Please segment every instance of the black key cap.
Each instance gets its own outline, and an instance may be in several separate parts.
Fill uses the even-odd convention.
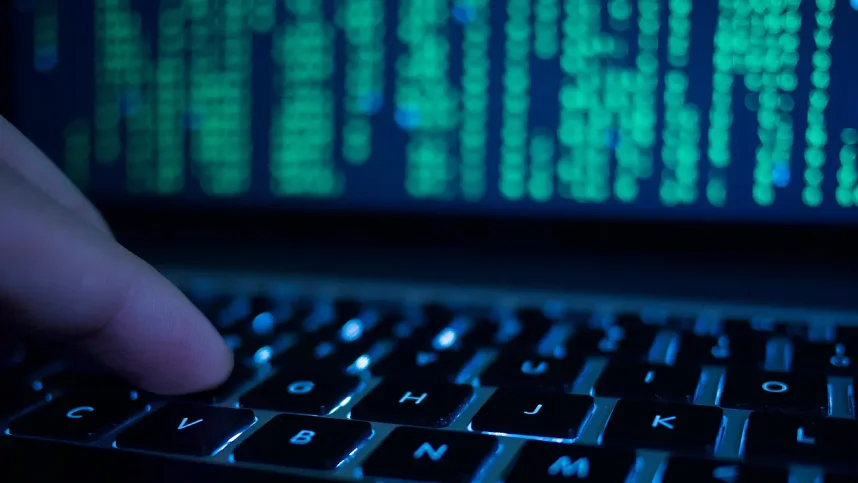
[[[475,356],[473,351],[439,351],[422,349],[409,344],[404,344],[399,346],[386,356],[375,366],[371,370],[374,375],[388,376],[441,380],[454,382],[467,363]]]
[[[454,319],[456,315],[454,310],[448,306],[441,303],[427,303],[422,306],[421,309],[423,320],[428,326],[440,329],[449,324]]]
[[[583,365],[583,360],[576,358],[558,359],[544,358],[528,355],[517,354],[512,353],[501,353],[492,365],[488,367],[479,378],[481,385],[531,389],[542,389],[562,391],[570,391]]]
[[[827,380],[824,376],[804,375],[756,371],[744,371],[737,369],[727,371],[725,383],[720,405],[732,408],[814,414],[828,414],[828,395]]]
[[[674,457],[668,460],[667,467],[661,483],[722,483],[726,482],[735,483],[757,483],[761,482],[782,483],[787,483],[789,479],[788,470],[781,468],[763,468],[736,463]]]
[[[96,440],[149,408],[145,402],[129,399],[127,392],[117,391],[112,393],[101,392],[88,395],[82,394],[73,394],[56,399],[13,421],[9,428],[9,434],[40,437],[76,442],[90,442]]]
[[[48,395],[44,393],[33,391],[30,387],[18,385],[16,386],[8,386],[4,387],[4,391],[8,391],[0,399],[0,420],[16,415],[29,408],[47,400]]]
[[[847,466],[858,469],[858,437],[858,421],[847,419],[829,418],[754,412],[749,417],[745,437],[745,455],[748,460],[779,462],[802,462],[827,466]]]
[[[242,407],[317,415],[326,415],[331,413],[335,410],[355,392],[362,386],[360,378],[354,376],[337,374],[321,375],[314,373],[289,372],[285,371],[276,374],[240,398],[240,403]]]
[[[292,474],[287,477],[281,474],[242,467],[238,465],[218,464],[199,459],[193,460],[167,456],[64,443],[40,439],[0,437],[0,452],[3,456],[3,482],[74,481],[78,482],[105,481],[120,481],[124,483],[186,483],[190,481],[217,483],[251,482],[256,483],[281,483],[285,480],[291,483],[321,483],[331,479]]]
[[[185,400],[209,404],[214,404],[222,402],[236,393],[239,389],[250,381],[254,377],[256,373],[255,369],[240,364],[235,366],[232,372],[225,382],[216,388],[193,394],[182,396],[179,398]]]
[[[486,317],[479,317],[470,324],[467,332],[460,337],[460,344],[463,349],[475,349],[485,347],[492,347],[496,345],[500,332],[500,323],[496,320]]]
[[[411,480],[446,482],[461,482],[470,481],[481,469],[498,448],[498,441],[494,437],[470,433],[431,430],[415,428],[398,427],[387,437],[363,465],[363,475],[372,477]]]
[[[471,422],[471,428],[475,431],[564,439],[576,439],[581,427],[593,408],[593,397],[555,393],[525,392],[514,391],[500,388],[496,391],[479,411]]]
[[[635,463],[635,452],[579,445],[557,444],[531,441],[525,444],[506,480],[511,483],[518,482],[525,483],[536,482],[573,481],[607,483],[624,483]]]
[[[61,371],[38,378],[34,382],[43,391],[51,392],[68,391],[89,393],[98,392],[110,393],[114,395],[120,392],[124,393],[127,399],[136,398],[139,394],[127,382],[116,376],[108,374],[93,374],[68,371]]]
[[[235,461],[276,465],[290,467],[321,470],[332,470],[349,457],[350,453],[364,442],[373,433],[370,423],[363,422],[281,414],[274,418],[253,434],[234,451]]]
[[[852,352],[847,353],[846,344],[818,343],[803,341],[793,341],[793,350],[792,367],[793,371],[838,375],[851,375],[856,372],[850,356]]]
[[[417,381],[410,383],[402,381],[386,380],[377,386],[351,409],[351,418],[354,419],[439,428],[449,426],[472,399],[474,392],[471,386],[422,382]]]
[[[196,456],[206,456],[215,454],[237,435],[241,433],[253,424],[256,418],[252,411],[244,409],[236,409],[189,404],[169,404],[146,416],[119,434],[115,444],[118,448],[147,450]]]
[[[347,298],[338,298],[333,301],[333,306],[335,317],[336,319],[345,321],[356,318],[360,315],[363,309],[363,304],[358,300]]]
[[[779,336],[798,337],[806,337],[809,331],[808,324],[802,322],[792,321],[780,321],[772,319],[760,319],[733,318],[724,320],[724,332],[732,336],[738,336],[743,338],[753,333]]]
[[[604,443],[608,445],[638,448],[649,448],[692,453],[711,453],[717,440],[722,423],[723,411],[718,407],[622,400],[617,403],[611,415],[606,429],[603,435]]]
[[[368,353],[376,341],[366,338],[362,338],[349,343],[339,343],[322,339],[325,335],[317,333],[308,335],[305,340],[301,340],[297,346],[293,347],[273,359],[272,364],[276,367],[291,370],[295,368],[312,367],[315,372],[328,373],[336,373],[345,371],[348,367],[355,363],[358,358]]]
[[[540,309],[534,308],[522,308],[517,311],[516,316],[519,327],[519,332],[509,342],[509,346],[519,350],[528,351],[535,350],[539,343],[548,333],[555,321],[546,316],[544,312]]]
[[[702,370],[695,368],[659,365],[653,364],[624,364],[616,361],[609,364],[602,373],[594,388],[594,396],[643,399],[672,402],[693,402]]]
[[[852,325],[854,326],[841,326],[836,328],[836,340],[840,342],[846,343],[847,346],[854,349],[854,348],[858,347],[858,326]]]
[[[641,326],[630,328],[618,326],[614,326],[603,329],[582,329],[573,334],[570,340],[565,344],[567,353],[572,354],[601,354],[633,360],[645,360],[654,342],[659,329],[653,326]]]
[[[766,359],[768,338],[759,333],[751,333],[745,336],[713,336],[684,333],[679,337],[679,348],[676,361],[676,365],[728,365],[749,366],[762,368]]]

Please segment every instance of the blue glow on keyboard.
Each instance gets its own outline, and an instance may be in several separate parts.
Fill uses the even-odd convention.
[[[241,347],[241,339],[238,335],[231,334],[228,335],[224,336],[224,342],[226,343],[227,347],[234,351]]]
[[[442,330],[436,337],[433,342],[433,347],[437,350],[444,350],[454,345],[458,337],[457,332],[452,328],[449,327]]]
[[[362,355],[355,361],[354,366],[356,371],[362,371],[369,367],[371,362],[371,358],[367,355]]]
[[[238,438],[258,421],[258,418],[254,418],[254,421],[247,427],[230,438],[221,446],[214,451],[210,456],[214,456],[218,454],[231,443],[238,439]]]
[[[354,456],[366,442],[372,439],[376,433],[373,429],[370,434],[367,438],[362,441],[360,441],[354,449],[341,461],[336,465],[336,469],[340,467],[347,463],[354,458]]]
[[[722,373],[719,377],[718,385],[716,391],[714,405],[720,406],[720,402],[722,397],[725,385],[726,379],[726,375]],[[705,371],[701,380],[701,386],[706,383],[707,376]]]
[[[363,322],[359,319],[351,319],[342,327],[340,333],[340,337],[343,341],[347,342],[351,342],[356,340],[362,335],[364,331],[363,326]]]
[[[253,357],[253,362],[260,365],[266,363],[270,360],[273,355],[273,350],[268,346],[264,346],[256,351]]]
[[[858,0],[851,0],[850,4],[854,10],[858,11]]]
[[[499,432],[477,431],[472,428],[472,423],[469,423],[467,427],[467,431],[501,437],[509,437],[537,441],[567,444],[572,444],[579,438],[556,438],[533,436]]]
[[[345,406],[352,400],[352,396],[348,396],[345,398],[332,409],[328,414],[329,415],[333,414],[335,412],[339,409]]]
[[[546,316],[550,318],[557,319],[561,317],[566,311],[566,304],[562,302],[556,301],[552,301],[545,304],[543,308],[543,312]]]
[[[269,312],[264,312],[255,316],[252,321],[251,326],[252,330],[256,333],[262,334],[269,333],[273,330],[275,322],[273,314]]]
[[[335,351],[335,345],[329,342],[322,342],[317,346],[315,350],[315,354],[317,358],[323,358],[328,356]]]

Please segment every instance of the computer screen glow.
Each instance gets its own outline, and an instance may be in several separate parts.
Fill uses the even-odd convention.
[[[561,216],[858,221],[858,3],[843,0],[15,0],[13,23],[15,121],[93,197],[108,200],[164,198],[202,207],[216,198],[250,206],[347,208]]]

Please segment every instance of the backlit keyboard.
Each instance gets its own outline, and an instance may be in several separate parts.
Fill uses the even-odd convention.
[[[94,471],[110,472],[119,481],[298,481],[292,478],[352,480],[482,481],[705,482],[858,482],[858,433],[853,413],[853,355],[858,349],[858,332],[848,324],[821,329],[812,321],[787,321],[761,314],[727,314],[723,316],[632,310],[615,311],[572,305],[461,304],[435,300],[376,301],[346,294],[334,296],[215,293],[187,290],[190,297],[213,322],[235,353],[236,370],[220,388],[188,396],[162,397],[141,391],[109,376],[82,373],[69,367],[57,349],[8,342],[0,359],[0,419],[6,429],[0,440],[0,453],[11,462],[35,451],[51,451],[70,481]],[[17,460],[13,477],[28,481],[48,470],[35,461],[28,467]]]

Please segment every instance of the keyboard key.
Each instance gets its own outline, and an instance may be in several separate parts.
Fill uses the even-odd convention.
[[[466,365],[475,356],[473,351],[441,351],[420,349],[409,344],[405,344],[397,347],[372,368],[373,375],[441,380],[453,382]]]
[[[244,407],[316,415],[327,415],[334,411],[349,397],[361,387],[362,383],[359,377],[339,374],[332,374],[322,375],[315,373],[288,372],[284,371],[276,374],[240,398],[240,405]]]
[[[647,448],[694,453],[712,453],[722,425],[723,411],[718,407],[622,400],[617,403],[611,415],[603,436],[604,443],[608,445],[636,448]]]
[[[548,333],[555,321],[546,316],[541,309],[533,308],[521,308],[516,313],[516,319],[518,323],[519,332],[508,341],[508,346],[523,351],[530,351],[535,350],[540,342]]]
[[[487,317],[478,317],[470,323],[466,332],[459,337],[459,343],[462,348],[471,350],[480,348],[491,347],[496,345],[502,333],[500,324],[497,320]]]
[[[652,326],[646,326],[624,327],[615,325],[604,329],[583,329],[574,333],[571,338],[565,345],[567,354],[576,354],[607,355],[624,359],[635,360],[646,360],[660,328]]]
[[[661,401],[693,403],[702,370],[697,368],[677,367],[652,364],[623,364],[615,361],[609,364],[602,373],[594,388],[594,396],[645,399]]]
[[[76,442],[92,442],[148,409],[147,403],[129,399],[128,394],[122,391],[116,391],[112,393],[74,394],[58,398],[13,421],[9,428],[9,433],[15,435],[30,436]]]
[[[377,386],[351,409],[351,418],[353,419],[438,428],[449,426],[473,398],[473,388],[469,386],[448,384],[439,384],[417,381],[410,383],[402,381],[386,380]]]
[[[726,365],[749,366],[763,368],[766,358],[768,339],[764,334],[753,332],[743,336],[713,336],[684,333],[680,334],[676,365]]]
[[[255,422],[256,418],[252,411],[244,409],[237,409],[178,403],[165,406],[146,416],[118,435],[116,446],[123,449],[137,449],[197,456],[205,456],[212,455],[218,451],[237,435],[244,431]]]
[[[850,356],[851,352],[847,353],[847,346],[841,343],[834,344],[830,343],[816,343],[804,341],[793,341],[792,371],[805,372],[835,375],[851,375],[856,373]]]
[[[501,353],[498,357],[484,372],[479,378],[481,385],[528,389],[543,389],[561,391],[570,391],[583,365],[583,360],[576,358],[558,359],[538,357],[511,352],[509,353]]]
[[[365,337],[350,343],[337,343],[332,340],[324,340],[325,334],[309,334],[300,343],[274,358],[271,362],[274,367],[281,368],[289,371],[306,367],[312,367],[315,372],[324,373],[339,373],[344,371],[354,363],[360,357],[368,352],[376,342]]]
[[[624,483],[635,463],[635,452],[579,445],[556,444],[530,441],[525,444],[506,480],[511,483],[549,482],[559,481],[613,483]]]
[[[235,366],[232,372],[226,381],[216,388],[193,394],[181,396],[180,399],[196,402],[210,404],[214,404],[222,402],[235,394],[241,387],[249,382],[256,374],[256,370],[240,364]]]
[[[470,433],[402,427],[398,427],[387,437],[363,465],[363,474],[370,477],[441,482],[457,482],[470,481],[482,468],[497,450],[499,445],[495,437]]]
[[[109,374],[93,374],[70,371],[62,371],[60,372],[52,373],[36,379],[37,387],[41,386],[40,390],[48,392],[57,392],[70,391],[87,393],[102,392],[113,394],[124,393],[127,399],[133,399],[138,393],[131,386],[119,377]]]
[[[841,326],[836,328],[836,341],[845,343],[849,348],[854,348],[858,347],[858,326],[852,325],[854,326]]]
[[[788,483],[789,475],[787,469],[777,468],[767,468],[757,467],[736,463],[674,457],[668,460],[667,467],[661,483],[686,483],[690,482],[701,483],[758,483],[762,482],[773,483]]]
[[[780,321],[768,319],[731,318],[724,321],[724,331],[729,335],[743,338],[751,334],[762,334],[792,337],[806,337],[809,330],[807,323],[792,321]]]
[[[802,375],[757,371],[744,371],[737,369],[727,371],[725,383],[720,405],[732,408],[814,414],[825,415],[828,411],[828,395],[827,380],[824,376]]]
[[[858,441],[858,420],[831,418],[753,412],[749,417],[745,437],[745,455],[748,460],[780,462],[784,461],[799,462],[829,466],[850,466],[857,469]]]
[[[125,483],[186,483],[190,482],[223,483],[247,482],[258,483],[317,483],[330,482],[329,478],[293,474],[286,476],[276,473],[227,464],[215,464],[204,459],[188,459],[140,452],[122,451],[94,446],[70,444],[41,439],[0,437],[0,452],[3,456],[3,481],[50,482],[73,481],[77,482],[118,481]]]
[[[3,390],[7,391],[0,399],[0,420],[16,415],[27,409],[40,403],[45,402],[48,395],[40,392],[33,391],[30,387],[19,385],[13,386],[5,386]]]
[[[234,451],[235,461],[276,465],[299,468],[322,470],[333,470],[373,433],[370,423],[316,417],[281,414],[275,417],[254,433]]]
[[[496,390],[475,416],[471,423],[471,428],[475,431],[564,439],[576,439],[581,427],[593,408],[593,397],[555,393],[525,392],[514,391],[501,388]]]
[[[364,308],[362,302],[358,300],[350,298],[337,298],[332,303],[334,311],[335,317],[338,320],[345,320],[345,321],[356,318],[360,315]]]

